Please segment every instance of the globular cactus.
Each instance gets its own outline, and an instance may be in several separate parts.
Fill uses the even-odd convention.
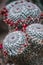
[[[25,64],[25,62],[23,61],[22,57],[23,58],[23,52],[28,46],[29,44],[26,38],[25,33],[22,32],[21,31],[16,31],[8,34],[8,35],[5,37],[5,39],[3,40],[3,51],[5,53],[4,55],[6,55],[7,52],[7,57],[9,58],[6,61],[10,60],[9,61],[15,62],[14,63],[19,65],[19,62],[20,64],[22,63],[22,64]],[[6,56],[5,59],[6,59]],[[21,60],[19,61],[19,60]],[[21,62],[21,63],[20,62]]]
[[[40,8],[39,8],[34,4],[30,2],[24,1],[16,1],[14,2],[13,2],[6,6],[6,8],[7,8],[9,12],[8,13],[8,18],[12,19],[13,21],[17,21],[19,19],[24,19],[28,17],[28,16],[32,16],[30,17],[35,18],[39,16],[41,12]]]
[[[37,64],[42,65],[43,65],[43,25],[41,24],[35,23],[37,24],[32,24],[26,28],[26,33],[28,38],[28,42],[29,42],[31,46],[30,50],[31,48],[30,53],[30,59],[29,64],[32,65],[30,64],[35,65],[39,65]],[[29,47],[28,48],[29,50]]]
[[[41,24],[35,23],[37,24],[32,24],[26,28],[26,33],[30,36],[31,40],[30,42],[34,43],[35,45],[35,43],[38,44],[43,44],[43,25]]]

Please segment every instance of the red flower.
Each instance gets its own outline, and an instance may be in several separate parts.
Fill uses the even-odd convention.
[[[18,28],[16,26],[15,31],[18,31]]]
[[[13,20],[11,23],[10,21],[10,26],[13,26],[14,25]]]
[[[4,48],[3,47],[3,46],[0,42],[0,49]]]
[[[26,28],[28,26],[25,24],[23,24],[23,27]]]
[[[28,45],[29,44],[24,44],[24,47],[27,47]]]
[[[1,15],[3,15],[7,16],[8,14],[8,12],[6,8],[3,8],[1,11]]]
[[[42,16],[43,16],[43,13],[39,14]]]
[[[7,55],[7,51],[6,51],[3,52],[5,57]]]

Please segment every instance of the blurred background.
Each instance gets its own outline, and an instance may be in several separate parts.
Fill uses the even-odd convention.
[[[7,31],[8,31],[8,28],[6,24],[2,22],[2,17],[0,15],[0,32]],[[43,0],[26,0],[29,2],[30,1],[34,3],[38,6],[39,6],[39,7],[43,12]],[[0,10],[5,6],[11,2],[13,1],[17,1],[15,0],[0,0]]]

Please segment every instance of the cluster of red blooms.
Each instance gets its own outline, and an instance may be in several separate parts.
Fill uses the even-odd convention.
[[[18,25],[19,25],[24,29],[27,27],[27,24],[24,23],[26,20],[18,20],[17,23],[14,23],[12,20],[8,19],[3,20],[4,22],[11,26],[15,25],[15,30],[18,30]],[[21,23],[20,22],[21,22]],[[23,22],[23,23],[22,23]]]
[[[4,8],[0,11],[0,15],[3,16],[7,17],[8,16],[8,12],[6,8]],[[0,51],[3,49],[3,45],[4,44],[0,43]],[[5,51],[4,53],[5,57],[7,54]]]
[[[0,52],[1,50],[4,55],[5,57],[7,55],[7,51],[3,51],[5,52],[2,51],[3,47],[3,45],[4,44],[0,43]]]
[[[11,26],[13,26],[13,24],[14,24],[12,20],[5,18],[7,19],[3,20],[5,23]]]
[[[5,8],[3,8],[0,12],[0,14],[4,16],[8,16],[8,10]]]

